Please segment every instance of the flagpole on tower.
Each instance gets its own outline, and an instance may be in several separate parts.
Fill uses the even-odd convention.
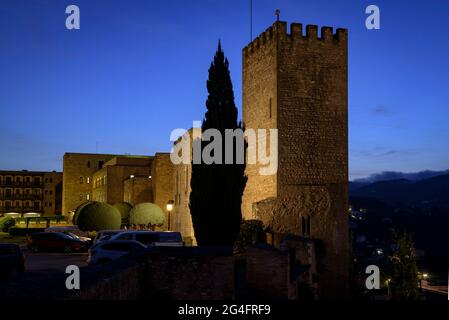
[[[250,42],[252,42],[252,37],[253,39],[252,34],[252,14],[253,0],[250,0]]]

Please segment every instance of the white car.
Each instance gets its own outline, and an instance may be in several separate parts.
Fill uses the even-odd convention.
[[[88,252],[88,258],[87,262],[89,265],[96,264],[101,264],[110,262],[110,261],[118,259],[123,256],[130,253],[136,253],[144,251],[147,247],[141,243],[136,241],[103,241],[93,246]]]
[[[93,241],[93,245],[94,245],[103,241],[110,240],[112,236],[122,232],[123,232],[127,231],[125,230],[119,229],[121,230],[102,230],[97,232],[96,236]]]
[[[180,232],[172,232],[168,231],[164,232],[148,231],[125,231],[115,235],[110,238],[110,240],[130,240],[137,241],[147,246],[168,247],[180,247],[184,246]]]

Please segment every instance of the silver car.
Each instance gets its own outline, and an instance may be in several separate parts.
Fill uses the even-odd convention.
[[[137,241],[129,240],[119,240],[115,241],[106,241],[98,243],[91,248],[88,252],[88,258],[87,262],[89,265],[96,264],[101,264],[109,262],[120,258],[127,254],[132,253],[136,253],[144,251],[147,247],[141,243]]]

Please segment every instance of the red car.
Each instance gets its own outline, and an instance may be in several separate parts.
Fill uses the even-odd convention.
[[[68,234],[60,232],[40,232],[32,235],[28,240],[28,247],[31,251],[35,252],[42,251],[54,251],[73,252],[86,251],[89,246],[89,241],[83,240],[78,237],[72,236]]]

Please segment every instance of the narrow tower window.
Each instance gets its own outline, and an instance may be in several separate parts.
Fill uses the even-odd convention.
[[[310,219],[311,221],[310,217],[303,217],[305,216],[301,217],[301,221],[302,233],[304,236],[310,236]]]
[[[271,120],[272,116],[272,100],[273,99],[269,98],[269,117]]]

